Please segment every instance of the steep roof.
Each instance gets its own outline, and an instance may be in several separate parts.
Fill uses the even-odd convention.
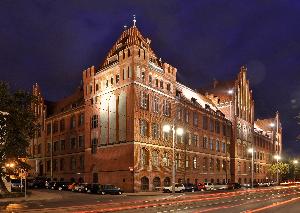
[[[133,26],[123,31],[108,53],[103,62],[100,66],[100,70],[118,61],[120,52],[125,50],[126,49],[130,46],[135,45],[139,46],[142,49],[146,49],[151,52],[152,55],[154,56],[155,60],[151,61],[162,68],[162,64],[161,60],[157,59],[154,52],[151,48],[150,46],[151,40],[147,38],[144,37],[139,30],[134,24]]]
[[[219,81],[215,80],[208,86],[197,90],[197,91],[204,95],[208,94],[212,94],[219,97],[220,101],[223,102],[230,101],[231,97],[231,95],[227,92],[230,90],[234,88],[235,86],[235,80],[225,81]]]
[[[64,112],[71,110],[80,106],[84,105],[84,98],[83,89],[82,87],[78,87],[73,94],[56,102],[45,101],[45,103],[47,106],[47,117],[51,116]]]
[[[260,130],[267,131],[273,131],[271,130],[275,127],[272,127],[272,124],[276,123],[276,119],[274,118],[270,118],[266,119],[258,119],[254,122],[255,126],[255,128],[262,129]]]
[[[182,96],[186,98],[187,100],[191,101],[192,98],[196,99],[196,102],[201,105],[201,107],[205,108],[205,104],[206,105],[210,106],[210,108],[216,111],[217,109],[217,108],[213,102],[208,98],[201,94],[186,86],[177,82],[176,84],[176,88],[180,91]]]

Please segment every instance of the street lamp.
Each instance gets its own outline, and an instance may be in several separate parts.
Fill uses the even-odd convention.
[[[277,183],[279,186],[279,174],[278,163],[281,158],[279,155],[275,155],[274,158],[275,160],[276,158],[277,164]]]
[[[231,121],[232,113],[232,100],[230,100],[230,119]],[[234,89],[230,89],[226,92],[231,96],[232,96],[234,92]]]
[[[296,165],[298,164],[298,160],[293,160],[294,168],[294,184],[296,181],[296,177],[295,173],[296,169]]]
[[[182,136],[183,132],[183,129],[181,128],[177,128],[176,131],[175,130],[175,126],[173,122],[172,126],[168,125],[164,125],[163,127],[163,131],[167,133],[168,133],[172,130],[173,135],[172,139],[173,149],[173,157],[172,162],[173,160],[172,169],[172,193],[175,194],[175,132],[176,132],[177,135]]]
[[[250,152],[252,157],[251,164],[251,188],[253,188],[254,184],[253,186],[254,172],[254,149],[253,148],[249,148],[248,151],[249,154]]]

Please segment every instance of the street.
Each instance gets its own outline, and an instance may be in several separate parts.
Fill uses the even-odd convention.
[[[159,193],[135,193],[137,194],[128,193],[121,195],[98,195],[78,193],[63,191],[36,190],[44,193],[53,195],[58,195],[57,197],[53,196],[53,199],[47,200],[30,200],[22,202],[16,202],[4,203],[0,201],[0,212],[76,212],[81,213],[104,212],[152,212],[156,213],[161,212],[224,212],[283,212],[288,213],[299,212],[300,206],[299,199],[300,188],[297,186],[273,187],[253,189],[242,189],[234,191],[214,191],[177,194],[176,195]]]

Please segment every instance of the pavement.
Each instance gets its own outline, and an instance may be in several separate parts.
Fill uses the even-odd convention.
[[[242,212],[246,213],[251,212],[300,213],[300,186],[287,186],[285,187],[270,187],[254,189],[245,189],[226,191],[212,191],[189,193],[177,193],[174,195],[168,193],[154,192],[126,193],[122,195],[97,195],[65,191],[35,190],[32,191],[32,196],[25,201],[17,201],[14,197],[14,202],[4,203],[0,199],[0,212],[8,212],[41,213],[45,212],[50,213],[70,212],[79,213],[112,212],[121,212],[132,213],[145,212],[150,213],[197,212],[238,213]]]
[[[49,191],[33,190],[31,190],[29,194],[25,197],[9,198],[0,198],[0,206],[4,204],[2,203],[17,202],[34,201],[44,200],[61,199],[62,199],[62,195],[57,193],[49,193]]]

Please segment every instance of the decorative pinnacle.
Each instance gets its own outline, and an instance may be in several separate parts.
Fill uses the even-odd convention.
[[[133,25],[135,28],[136,24],[136,17],[137,16],[133,15]]]

